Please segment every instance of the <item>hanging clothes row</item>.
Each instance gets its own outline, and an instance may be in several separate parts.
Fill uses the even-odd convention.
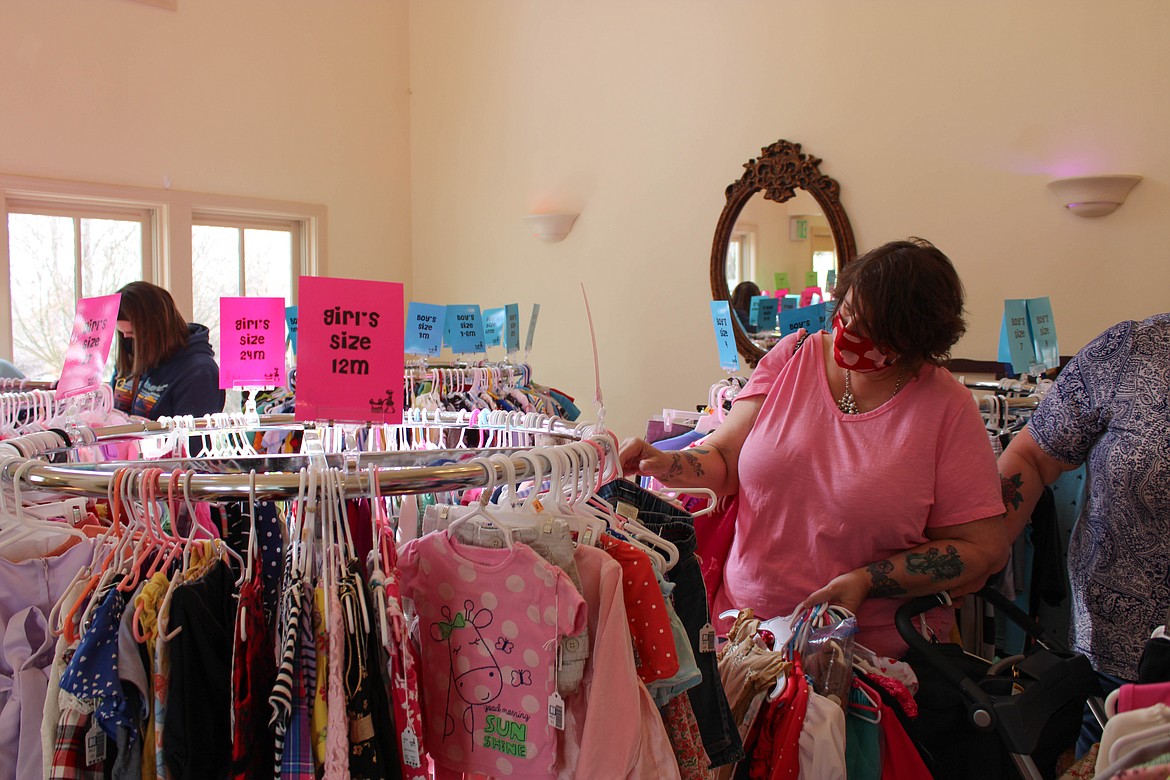
[[[405,366],[404,405],[430,410],[469,411],[476,409],[533,412],[556,416],[572,421],[578,419],[580,412],[573,397],[562,391],[533,382],[531,366],[526,363],[516,364],[508,362],[448,365],[423,362]],[[256,392],[250,396],[261,413],[277,414],[293,412],[295,402],[295,368],[290,370],[289,387]]]
[[[47,389],[0,389],[0,440],[13,438],[25,434],[73,424],[79,422],[91,425],[108,425],[119,424],[128,420],[127,416],[113,409],[112,392],[108,386],[101,386],[95,391],[60,399],[54,391]]]
[[[724,419],[735,397],[747,382],[745,377],[729,376],[712,384],[709,389],[706,404],[696,406],[696,411],[664,408],[661,416],[652,417],[648,422],[646,440],[659,448],[680,449],[714,430]]]
[[[1024,426],[1035,408],[1053,383],[1049,380],[1043,379],[1036,382],[1007,378],[996,381],[968,381],[960,376],[960,380],[972,391],[979,405],[993,449],[998,456],[1012,439]]]
[[[507,443],[582,436],[582,442],[460,462],[445,460],[446,451],[365,453],[353,460],[310,446],[309,467],[293,472],[261,471],[282,458],[164,461],[157,465],[69,467],[11,456],[0,464],[0,533],[54,533],[71,537],[64,552],[19,561],[29,582],[47,581],[25,600],[23,622],[4,622],[37,646],[27,662],[7,658],[13,668],[45,683],[17,686],[0,707],[17,714],[11,761],[46,777],[417,777],[450,775],[454,734],[465,733],[493,776],[571,776],[592,762],[601,773],[577,776],[706,777],[708,765],[740,756],[738,734],[727,733],[728,714],[701,702],[726,700],[702,633],[708,617],[687,514],[671,504],[660,529],[650,504],[633,521],[614,512],[618,493],[635,486],[621,481],[605,501],[593,494],[618,476],[613,438],[552,423],[502,436]],[[430,532],[396,550],[402,504],[386,496],[448,495],[481,486],[475,507],[450,504],[448,529]],[[33,491],[43,496],[82,495],[97,503],[84,523],[45,521],[22,514]],[[546,726],[546,700],[537,691],[556,690],[565,702],[559,726]],[[440,564],[448,547],[463,556],[444,579],[426,569]],[[534,551],[542,549],[558,558],[576,577]],[[497,660],[491,670],[478,661],[485,649]],[[54,574],[28,578],[29,565]],[[320,432],[312,429],[305,439],[320,446]],[[502,545],[478,549],[476,538]],[[615,741],[612,725],[629,725]],[[507,567],[486,558],[509,555]]]
[[[579,417],[580,412],[571,396],[554,388],[542,386],[532,381],[532,371],[528,364],[504,363],[460,366],[440,366],[432,364],[420,364],[406,367],[406,405],[430,410],[471,411],[476,409],[531,412],[535,411],[573,421]]]
[[[57,384],[57,380],[31,380],[22,378],[8,377],[0,377],[0,392],[36,390],[55,390]]]

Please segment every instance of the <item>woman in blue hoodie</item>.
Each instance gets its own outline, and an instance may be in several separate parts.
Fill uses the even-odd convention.
[[[208,328],[200,324],[187,324],[167,290],[146,282],[138,281],[127,284],[119,290],[121,298],[117,322],[117,353],[113,383],[115,407],[120,411],[154,420],[161,416],[198,415],[222,411],[226,395],[219,387],[219,370],[209,338]]]

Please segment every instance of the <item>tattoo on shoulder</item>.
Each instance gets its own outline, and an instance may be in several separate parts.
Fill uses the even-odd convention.
[[[1001,475],[1002,496],[1006,509],[1018,509],[1023,499],[1022,491],[1021,490],[1023,481],[1022,472],[1013,475],[1009,477]]]
[[[964,565],[957,549],[951,545],[947,545],[945,554],[939,552],[937,548],[930,548],[926,553],[908,553],[906,557],[906,567],[908,572],[912,574],[928,574],[935,581],[945,581],[957,578],[963,573]]]
[[[871,585],[868,592],[871,597],[896,597],[905,595],[907,591],[896,580],[889,576],[894,569],[894,564],[886,559],[868,565],[867,570],[871,577]]]
[[[670,467],[663,476],[663,481],[673,479],[679,476],[682,471],[682,457],[678,452],[672,454]]]
[[[696,454],[704,455],[709,453],[712,451],[706,447],[696,447],[688,450],[690,452]]]
[[[704,470],[700,460],[695,454],[689,451],[684,451],[682,454],[696,475],[697,476],[704,476]]]

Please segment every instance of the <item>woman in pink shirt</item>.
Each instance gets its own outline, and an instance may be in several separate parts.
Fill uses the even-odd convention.
[[[845,265],[835,286],[839,306],[832,333],[791,334],[761,360],[722,426],[698,448],[665,454],[638,438],[623,443],[621,457],[626,472],[653,476],[672,487],[708,487],[723,495],[740,494],[736,530],[714,611],[751,607],[760,617],[787,616],[799,606],[831,601],[858,614],[860,642],[879,654],[900,657],[907,651],[893,624],[894,612],[905,599],[946,590],[955,596],[976,590],[1007,561],[1008,546],[1003,519],[1004,508],[995,459],[971,393],[941,367],[964,330],[962,285],[949,258],[928,242],[916,239],[888,243]],[[929,618],[930,626],[944,639],[954,616],[947,609]]]

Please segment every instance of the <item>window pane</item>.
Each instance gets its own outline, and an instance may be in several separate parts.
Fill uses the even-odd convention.
[[[729,241],[725,264],[725,275],[728,281],[729,290],[733,290],[741,280],[741,275],[740,271],[742,252],[742,238],[734,236]]]
[[[829,289],[828,280],[828,271],[836,269],[836,253],[831,251],[813,251],[813,270],[817,272],[818,278],[818,284],[826,293]]]
[[[206,325],[211,332],[210,337],[211,343],[218,355],[220,342],[219,317],[219,297],[240,295],[239,286],[239,230],[231,227],[201,226],[195,225],[192,232],[192,274],[194,309],[194,321]]]
[[[261,297],[282,297],[287,305],[291,305],[291,275],[292,235],[286,230],[245,229],[245,277],[246,295]]]
[[[142,252],[142,239],[143,223],[136,221],[81,218],[82,288],[82,297],[92,297],[112,294],[126,284],[141,279],[143,263]],[[113,376],[116,348],[111,347],[102,376]]]
[[[138,222],[106,219],[81,219],[82,283],[82,296],[89,297],[107,295],[115,292],[126,283],[141,279],[143,262],[142,253],[142,224]]]
[[[55,379],[59,377],[71,332],[75,305],[74,223],[71,218],[24,214],[10,214],[8,218],[13,342],[13,362],[31,379]]]

